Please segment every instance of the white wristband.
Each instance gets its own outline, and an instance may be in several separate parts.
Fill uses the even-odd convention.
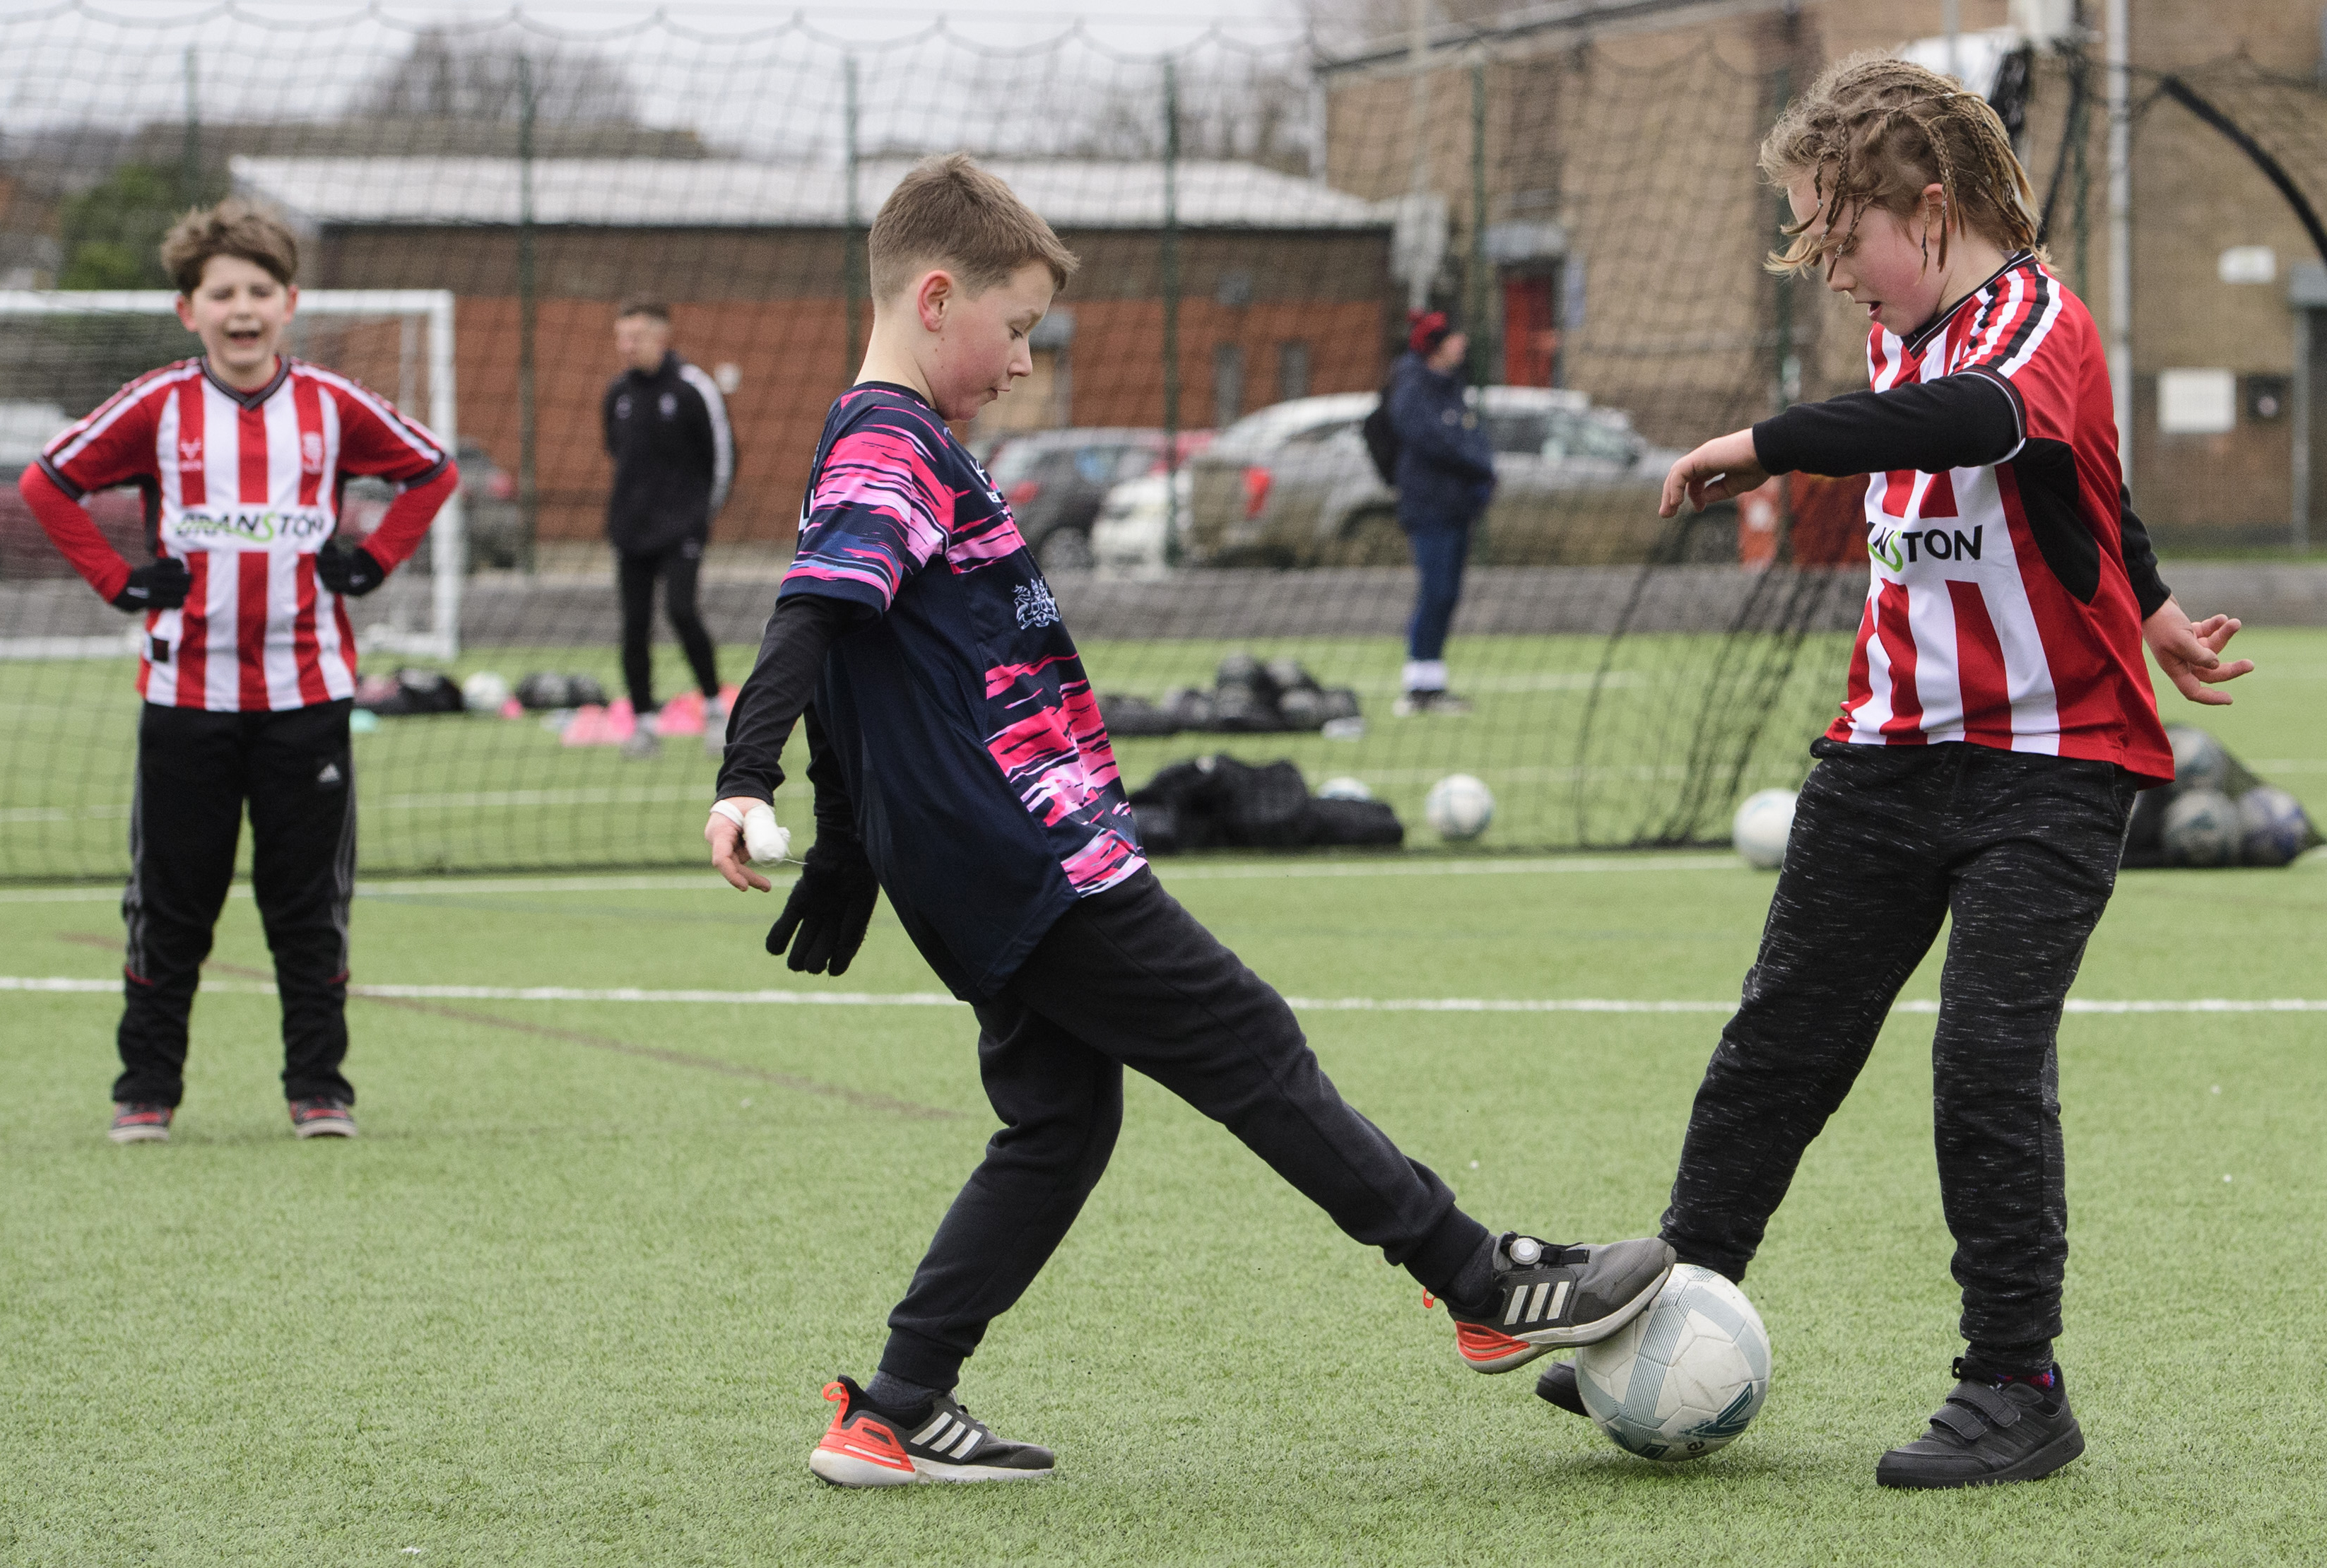
[[[727,819],[740,828],[745,826],[745,812],[729,801],[724,799],[714,803],[710,808],[712,814]]]

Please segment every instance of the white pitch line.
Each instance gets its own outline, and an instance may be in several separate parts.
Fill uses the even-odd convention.
[[[1188,881],[1337,878],[1377,876],[1439,876],[1743,869],[1741,862],[1729,854],[1642,853],[1616,855],[1537,856],[1472,860],[1437,857],[1371,861],[1286,862],[1221,865],[1163,863],[1156,869],[1166,883]],[[615,875],[481,879],[452,877],[369,880],[357,883],[358,897],[550,894],[566,892],[730,891],[724,881],[707,872],[685,875]],[[117,902],[121,895],[116,885],[0,890],[0,903]],[[248,883],[238,882],[229,889],[229,898],[249,897]]]
[[[444,985],[358,984],[349,986],[350,995],[380,999],[674,1004],[923,1007],[961,1005],[948,994],[753,990],[532,987]],[[1289,996],[1285,999],[1295,1010],[1313,1012],[1698,1014],[1732,1013],[1737,1004],[1733,1001],[1591,998],[1321,998]],[[2070,999],[2064,1008],[2070,1014],[2327,1013],[2327,999],[2200,998],[2148,1000]],[[0,992],[92,994],[117,994],[119,979],[0,975]],[[241,994],[273,994],[275,987],[266,982],[204,980],[205,991]],[[1935,1015],[1940,1004],[1933,999],[1908,999],[1893,1003],[1893,1013]]]

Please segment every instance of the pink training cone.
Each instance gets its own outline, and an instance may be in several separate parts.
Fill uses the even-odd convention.
[[[630,738],[637,727],[633,711],[627,698],[619,698],[606,706],[586,705],[577,710],[563,733],[560,740],[565,746],[619,745]]]

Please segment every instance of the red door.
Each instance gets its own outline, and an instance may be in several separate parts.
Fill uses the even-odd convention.
[[[1503,280],[1504,361],[1502,379],[1506,385],[1549,387],[1553,382],[1559,336],[1556,325],[1555,276],[1545,274],[1507,275]]]

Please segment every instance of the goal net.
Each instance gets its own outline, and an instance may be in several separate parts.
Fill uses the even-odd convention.
[[[14,463],[134,374],[192,351],[166,293],[51,286],[154,275],[151,247],[173,212],[234,190],[282,210],[301,234],[304,277],[294,351],[354,376],[458,444],[463,483],[422,556],[353,609],[375,719],[355,740],[364,865],[374,873],[692,863],[712,782],[690,669],[657,605],[650,697],[664,702],[659,754],[632,757],[601,426],[617,300],[640,293],[668,302],[676,349],[718,387],[734,439],[734,485],[701,559],[701,607],[725,686],[746,674],[783,572],[823,412],[855,374],[872,318],[864,249],[872,214],[919,155],[969,149],[1047,216],[1083,266],[1033,337],[1033,374],[962,432],[1011,500],[1109,713],[1126,781],[1210,751],[1360,780],[1431,847],[1421,801],[1444,775],[1478,775],[1499,802],[1478,852],[1701,843],[1722,837],[1743,793],[1798,782],[1836,695],[1864,586],[1842,500],[1787,488],[1697,517],[1659,519],[1654,492],[1676,451],[1853,379],[1862,331],[1759,267],[1780,216],[1752,155],[1792,77],[1713,33],[1449,40],[1423,57],[1234,28],[1145,52],[1073,29],[1005,50],[960,27],[824,33],[798,22],[713,35],[660,21],[574,38],[527,20],[467,31],[404,27],[376,12],[294,28],[235,9],[192,23],[135,22],[74,9],[0,23],[0,101],[10,105],[0,292],[0,421]],[[0,536],[1,878],[107,877],[122,868],[136,712],[125,627],[15,511]],[[1358,434],[1419,307],[1453,313],[1500,472],[1444,656],[1469,716],[1397,717],[1416,585],[1405,537]],[[1224,658],[1295,663],[1339,705],[1238,715],[1216,685]],[[530,700],[450,713],[393,684],[400,669]],[[125,553],[143,548],[134,496],[92,502]],[[360,536],[383,499],[355,486],[342,531]]]

